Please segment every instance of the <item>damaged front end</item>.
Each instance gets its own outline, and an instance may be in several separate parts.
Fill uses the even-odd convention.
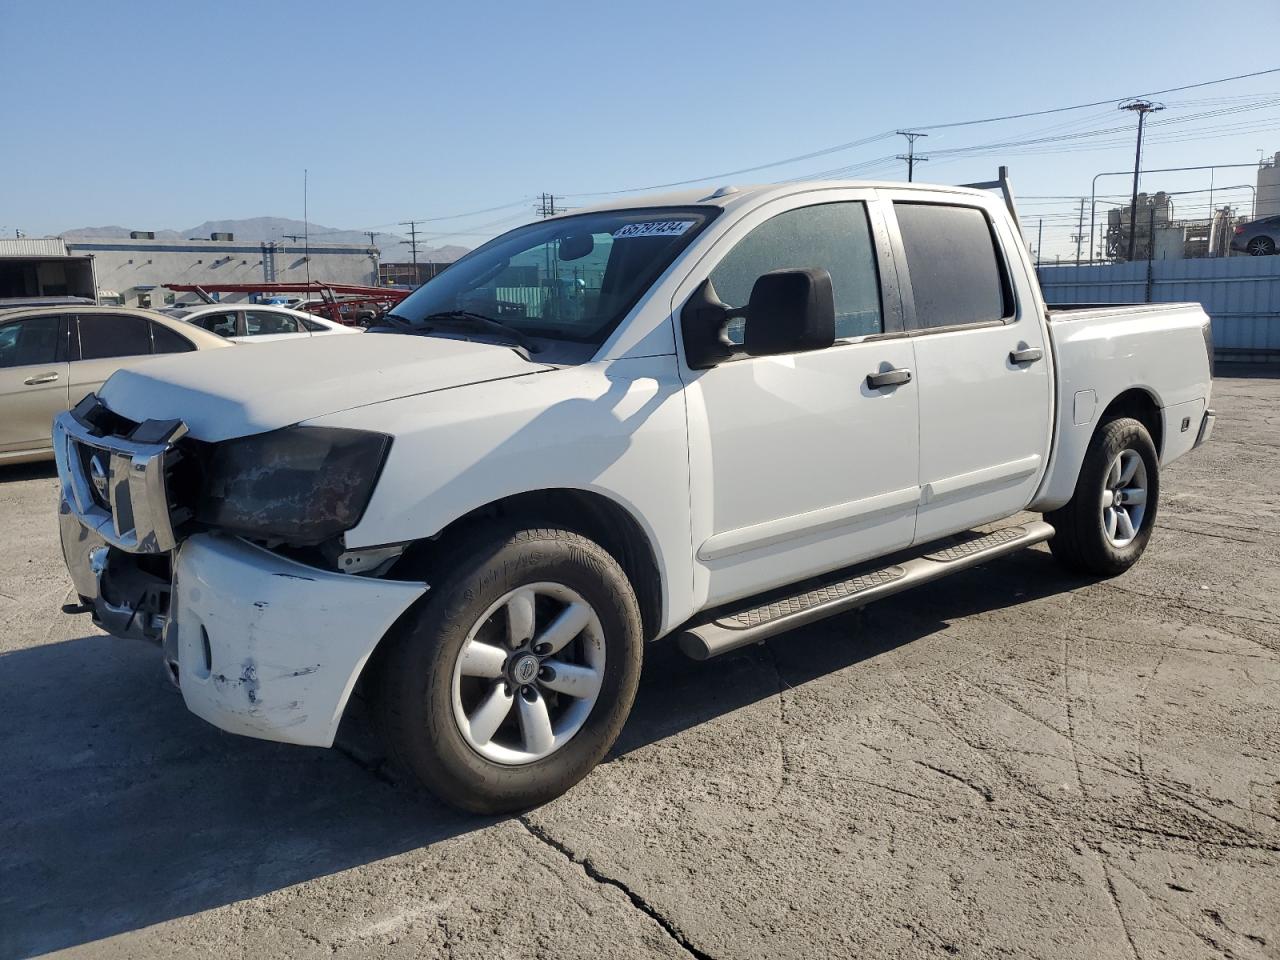
[[[211,444],[191,438],[180,421],[127,422],[91,395],[54,423],[54,445],[60,482],[59,521],[65,560],[83,609],[109,634],[161,643],[169,670],[193,713],[230,732],[289,742],[328,746],[359,671],[386,630],[427,588],[420,582],[379,580],[401,551],[394,546],[347,552],[341,536],[360,519],[371,496],[391,439],[379,433],[298,426]]]

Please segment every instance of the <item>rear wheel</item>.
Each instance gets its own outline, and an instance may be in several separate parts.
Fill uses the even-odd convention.
[[[643,643],[639,608],[630,584],[614,559],[598,543],[561,529],[525,529],[483,533],[453,555],[421,607],[390,641],[380,664],[375,709],[392,760],[423,785],[454,806],[481,813],[511,812],[543,803],[570,788],[600,761],[616,738],[630,710],[638,682]]]
[[[1060,509],[1044,515],[1057,531],[1049,545],[1054,556],[1074,571],[1111,577],[1125,571],[1142,556],[1151,535],[1159,500],[1159,463],[1154,444],[1145,426],[1135,419],[1120,417],[1101,423],[1089,445],[1072,499]]]
[[[1258,236],[1249,240],[1246,246],[1247,252],[1253,256],[1265,256],[1274,255],[1276,251],[1276,246],[1274,241],[1270,237],[1262,236]]]

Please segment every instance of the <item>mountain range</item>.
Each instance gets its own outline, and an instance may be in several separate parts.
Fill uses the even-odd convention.
[[[370,239],[368,231],[334,228],[287,218],[257,217],[248,219],[207,221],[191,228],[180,230],[166,229],[153,231],[157,240],[208,239],[213,232],[232,233],[237,241],[258,242],[286,242],[286,238],[308,236],[310,241],[317,243],[369,244]],[[408,262],[411,258],[411,252],[406,238],[395,234],[374,232],[373,242],[381,252],[381,260],[385,262]],[[60,234],[65,239],[127,239],[132,231],[144,228],[113,226],[73,228]],[[418,260],[424,262],[452,262],[468,252],[469,248],[457,245],[430,247],[419,244]]]

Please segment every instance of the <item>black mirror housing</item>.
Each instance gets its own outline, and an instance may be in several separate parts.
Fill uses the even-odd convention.
[[[691,369],[707,369],[733,358],[739,350],[728,340],[725,332],[726,324],[732,315],[729,307],[719,299],[712,282],[709,277],[697,288],[684,307],[681,313],[681,326],[687,363]]]
[[[751,356],[764,356],[823,349],[834,344],[835,311],[831,277],[827,269],[780,269],[763,275],[754,284],[746,314],[744,349]]]

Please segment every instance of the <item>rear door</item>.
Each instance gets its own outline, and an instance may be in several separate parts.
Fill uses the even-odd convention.
[[[0,323],[0,453],[38,449],[51,446],[51,425],[53,417],[68,408],[68,366],[66,348],[67,317],[55,314],[41,314]]]
[[[921,501],[916,520],[915,542],[924,542],[1016,513],[1030,503],[1047,463],[1052,431],[1052,364],[1043,319],[1033,298],[1017,294],[1031,284],[1006,215],[996,215],[981,198],[913,190],[893,192],[891,227],[894,231],[908,327],[912,330],[918,371]]]
[[[76,335],[72,339],[72,359],[70,365],[70,390],[69,401],[72,406],[89,393],[97,392],[105,380],[118,369],[150,356],[153,352],[150,320],[142,316],[123,313],[82,313],[75,316]]]

